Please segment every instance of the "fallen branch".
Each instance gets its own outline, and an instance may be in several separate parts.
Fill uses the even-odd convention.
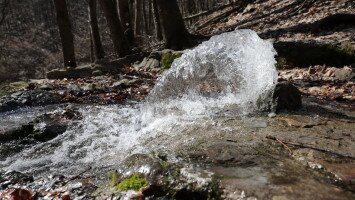
[[[277,138],[273,136],[268,135],[267,137],[266,135],[266,139],[268,139],[276,141],[284,145],[284,146],[286,145],[289,150],[290,150],[287,145],[290,145],[301,148],[305,148],[314,150],[325,153],[334,155],[339,157],[344,158],[355,160],[355,157],[348,155],[344,155],[333,151],[312,146],[300,143],[291,142],[280,140]]]
[[[291,149],[282,141],[276,138],[275,137],[275,141],[279,142],[281,144],[289,151],[290,155],[293,155],[293,153]]]

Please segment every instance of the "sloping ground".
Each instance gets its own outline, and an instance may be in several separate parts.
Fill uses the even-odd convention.
[[[355,2],[351,0],[326,0],[322,1],[316,0],[258,0],[247,5],[241,13],[235,12],[231,13],[227,16],[211,23],[204,27],[200,27],[197,31],[200,33],[209,35],[227,31],[237,28],[249,28],[255,30],[265,38],[272,38],[276,41],[310,41],[338,43],[347,42],[354,46],[355,42],[355,19]],[[209,19],[219,17],[214,12]],[[225,11],[221,11],[221,16]]]

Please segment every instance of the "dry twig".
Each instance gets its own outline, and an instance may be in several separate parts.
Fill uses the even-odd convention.
[[[287,145],[291,145],[295,147],[304,148],[306,148],[314,150],[325,153],[334,155],[339,157],[344,158],[355,160],[355,157],[354,157],[350,155],[343,155],[343,154],[332,151],[331,150],[323,149],[316,147],[300,143],[290,142],[281,140],[273,136],[268,135],[267,137],[266,135],[266,139],[268,139],[276,141],[282,144],[287,147],[288,150],[292,152]]]

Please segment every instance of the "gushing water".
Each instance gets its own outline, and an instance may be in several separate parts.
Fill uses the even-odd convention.
[[[166,71],[158,81],[144,103],[124,106],[90,106],[79,109],[83,114],[84,118],[80,124],[72,125],[67,132],[50,141],[35,146],[7,159],[4,164],[9,169],[34,172],[57,172],[67,174],[75,173],[84,166],[90,166],[98,168],[115,165],[130,154],[137,153],[146,153],[151,151],[172,149],[179,142],[189,142],[193,137],[183,137],[184,130],[190,125],[204,125],[213,123],[212,117],[223,114],[244,115],[265,109],[270,103],[270,93],[273,89],[277,80],[277,73],[275,67],[275,51],[271,43],[260,39],[255,32],[248,30],[237,30],[212,37],[209,41],[203,43],[194,49],[185,51],[182,57],[175,60],[170,70]],[[175,142],[171,139],[177,136],[182,139]]]

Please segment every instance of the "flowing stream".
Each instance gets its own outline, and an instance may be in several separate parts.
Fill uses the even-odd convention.
[[[174,148],[181,143],[188,143],[194,140],[194,136],[185,134],[186,130],[195,126],[214,126],[216,119],[221,116],[244,116],[261,111],[270,106],[270,95],[277,81],[277,76],[274,57],[276,53],[271,42],[260,39],[255,32],[248,30],[235,30],[235,31],[215,36],[192,50],[186,50],[181,58],[175,60],[171,68],[162,75],[145,101],[140,103],[118,106],[80,106],[79,110],[84,118],[78,123],[72,124],[65,133],[47,142],[41,143],[20,152],[6,159],[2,164],[5,169],[29,172],[36,174],[49,173],[74,174],[81,171],[88,166],[98,169],[117,165],[125,158],[134,153],[149,153],[153,151],[165,151],[170,155],[170,159],[174,159]],[[229,127],[214,127],[218,129],[226,129]]]

